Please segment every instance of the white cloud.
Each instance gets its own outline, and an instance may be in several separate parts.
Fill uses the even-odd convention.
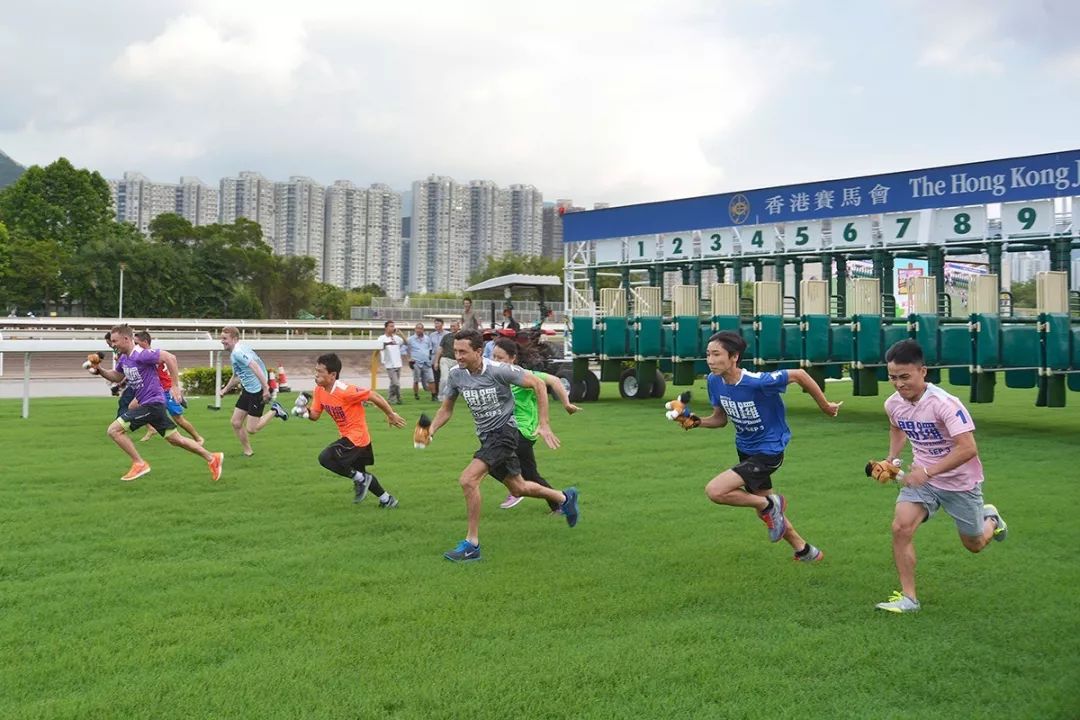
[[[704,149],[736,134],[769,98],[782,91],[803,66],[770,45],[741,40],[707,4],[642,2],[613,5],[553,2],[536,11],[501,2],[372,5],[340,2],[198,2],[117,51],[105,75],[121,110],[103,105],[56,131],[29,122],[20,132],[24,143],[47,145],[114,172],[160,166],[209,177],[251,167],[276,177],[304,173],[326,183],[343,176],[363,182],[387,181],[400,187],[429,173],[535,184],[549,195],[626,202],[714,191],[725,170]]]
[[[115,177],[129,168],[164,181],[195,174],[208,181],[248,168],[278,179],[301,173],[326,184],[343,177],[359,183],[385,182],[400,189],[429,174],[536,184],[548,197],[624,203],[691,195],[879,168],[878,163],[916,145],[935,152],[916,128],[878,122],[859,128],[849,123],[875,119],[861,108],[884,107],[895,99],[886,79],[907,71],[912,55],[882,59],[882,68],[854,67],[843,59],[844,43],[867,42],[859,19],[814,14],[798,3],[721,3],[693,0],[578,3],[556,0],[535,7],[485,0],[462,4],[427,2],[396,3],[170,0],[152,3],[110,0],[105,12],[89,11],[51,27],[50,41],[64,45],[66,53],[37,52],[44,10],[35,18],[12,20],[0,41],[10,52],[36,58],[16,77],[1,76],[0,147],[23,163],[49,162],[60,154]],[[1016,13],[1028,5],[1007,0],[1001,12],[970,1],[898,0],[922,32],[908,43],[928,65],[1010,77],[1012,55],[1059,30]],[[956,95],[951,72],[917,89],[931,98]],[[988,140],[963,131],[954,153]],[[1078,62],[1063,54],[1053,60],[1067,73]],[[932,133],[945,139],[949,126],[937,123]],[[1025,78],[1019,82],[1033,93],[1043,92]]]

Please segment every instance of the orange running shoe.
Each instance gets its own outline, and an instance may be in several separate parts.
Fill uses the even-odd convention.
[[[221,476],[224,454],[220,452],[216,453],[213,453],[213,458],[208,464],[211,474],[211,479],[215,482],[219,480]]]
[[[151,466],[144,461],[133,463],[129,471],[125,475],[121,477],[121,480],[126,481],[132,481],[147,474],[151,471]]]

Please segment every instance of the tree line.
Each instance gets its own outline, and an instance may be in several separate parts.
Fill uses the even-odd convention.
[[[20,314],[76,314],[107,317],[119,314],[121,264],[124,268],[124,315],[138,317],[296,318],[302,312],[330,319],[348,319],[350,305],[367,305],[384,291],[376,285],[346,290],[316,280],[314,259],[305,256],[277,256],[263,239],[261,225],[243,218],[230,225],[195,226],[176,214],[163,214],[150,223],[148,238],[130,224],[116,222],[107,182],[98,172],[76,168],[62,157],[49,165],[29,167],[17,181],[0,191],[0,308]],[[519,256],[493,260],[474,279],[510,272],[562,272],[558,263]]]

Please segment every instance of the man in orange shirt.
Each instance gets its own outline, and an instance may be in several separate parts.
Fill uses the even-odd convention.
[[[369,389],[347,384],[338,379],[342,366],[340,358],[334,352],[318,356],[315,371],[316,386],[309,409],[309,419],[316,422],[324,410],[333,418],[342,436],[319,454],[319,463],[329,471],[353,479],[355,494],[354,503],[362,502],[369,490],[378,496],[380,509],[390,509],[398,506],[398,500],[383,488],[376,477],[366,469],[375,463],[363,402],[370,401],[386,415],[391,426],[398,428],[405,427],[405,420],[393,410],[384,398]]]

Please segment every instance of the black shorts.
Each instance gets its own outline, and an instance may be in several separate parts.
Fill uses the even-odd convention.
[[[775,455],[757,454],[751,455],[738,451],[740,463],[731,469],[743,479],[746,489],[750,492],[772,489],[771,475],[782,466],[784,454]]]
[[[367,467],[374,465],[375,461],[371,442],[365,446],[356,446],[350,439],[343,437],[328,446],[323,452],[323,456],[345,470],[365,472]]]
[[[250,415],[256,417],[261,417],[265,407],[265,402],[261,392],[252,393],[242,389],[239,397],[236,403],[235,407],[245,411]]]
[[[170,417],[163,403],[150,403],[152,404],[141,405],[132,410],[128,410],[119,416],[118,420],[130,431],[134,431],[146,425],[153,427],[161,436],[165,436],[170,431],[175,431],[176,425]]]
[[[508,424],[480,438],[481,442],[480,448],[475,452],[473,457],[480,460],[486,464],[490,475],[500,481],[504,481],[506,477],[521,474],[521,465],[517,454],[518,446],[518,439],[522,437],[518,429],[512,425]]]

